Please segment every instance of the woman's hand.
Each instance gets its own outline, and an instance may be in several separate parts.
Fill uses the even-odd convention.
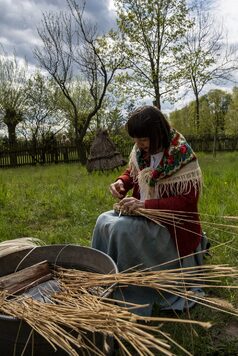
[[[121,208],[129,211],[130,212],[139,208],[145,208],[144,202],[137,199],[133,197],[124,197],[119,203],[119,204]]]
[[[109,189],[112,195],[116,198],[122,199],[125,195],[125,190],[123,181],[120,179],[110,185]]]

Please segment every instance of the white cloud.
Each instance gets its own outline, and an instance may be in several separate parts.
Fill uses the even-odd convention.
[[[224,27],[228,32],[228,41],[231,43],[238,43],[238,1],[236,0],[217,0],[217,5],[215,10],[215,14],[216,14],[218,19],[223,21]]]
[[[114,0],[109,0],[108,5],[108,10],[111,11],[115,11],[116,8],[114,4]]]

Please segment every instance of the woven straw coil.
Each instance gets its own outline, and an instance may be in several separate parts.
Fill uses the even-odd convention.
[[[117,213],[121,215],[128,216],[140,216],[142,215],[138,213],[138,212],[134,210],[133,212],[126,210],[128,209],[124,209],[118,204],[120,203],[115,203],[113,206],[113,208],[116,214]]]

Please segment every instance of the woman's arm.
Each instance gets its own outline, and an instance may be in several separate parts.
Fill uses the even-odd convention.
[[[128,168],[122,175],[117,178],[115,182],[111,183],[109,189],[111,193],[115,198],[122,199],[125,197],[127,193],[134,185],[132,178],[130,175],[130,171]]]
[[[130,169],[126,169],[117,179],[118,181],[119,179],[123,181],[125,192],[126,190],[126,193],[135,186],[134,185],[133,179],[130,175]]]

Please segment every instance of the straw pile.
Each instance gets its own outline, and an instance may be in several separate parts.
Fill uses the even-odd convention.
[[[149,318],[138,316],[132,313],[134,307],[139,305],[130,305],[126,308],[116,305],[114,300],[102,296],[114,285],[126,285],[130,284],[154,288],[160,293],[165,291],[185,297],[189,300],[194,300],[200,304],[238,316],[238,312],[232,305],[209,298],[199,297],[188,291],[190,287],[200,285],[204,288],[212,287],[219,288],[238,288],[238,285],[221,284],[225,275],[235,281],[238,276],[238,268],[226,266],[206,266],[160,271],[136,271],[128,273],[110,274],[106,275],[63,268],[54,266],[52,272],[59,282],[61,291],[49,297],[49,303],[43,303],[26,296],[18,296],[9,299],[7,292],[0,294],[0,312],[25,320],[30,326],[47,340],[54,348],[59,347],[63,349],[71,355],[77,355],[77,347],[82,348],[100,355],[105,355],[106,345],[104,351],[98,349],[96,345],[88,338],[88,332],[99,332],[106,336],[113,336],[126,355],[134,355],[136,351],[139,355],[153,355],[158,352],[167,355],[172,355],[169,345],[174,344],[182,349],[169,335],[163,332],[162,327],[164,323],[170,322],[195,324],[207,328],[212,325],[208,322],[202,322],[191,320],[153,317]],[[157,327],[145,322],[156,321]],[[100,292],[101,295],[92,294],[92,290]],[[132,353],[128,349],[128,344],[132,346]]]
[[[24,319],[32,328],[40,334],[55,348],[60,347],[71,355],[77,355],[77,347],[82,348],[94,352],[99,355],[104,355],[103,351],[98,349],[96,345],[89,340],[87,332],[100,332],[105,335],[113,336],[118,342],[121,348],[129,355],[132,355],[127,349],[126,343],[130,344],[138,354],[149,355],[153,355],[156,351],[167,355],[171,355],[169,343],[170,339],[160,330],[160,326],[154,327],[148,325],[137,323],[137,321],[150,321],[152,318],[144,318],[136,316],[127,310],[91,295],[81,289],[74,292],[67,289],[64,292],[56,294],[51,298],[52,304],[44,304],[32,299],[18,298],[10,302],[1,296],[1,311],[13,316]],[[206,327],[210,327],[210,323],[205,323],[193,321],[187,321],[192,324],[196,324]],[[157,318],[156,320],[162,322],[175,320]]]

